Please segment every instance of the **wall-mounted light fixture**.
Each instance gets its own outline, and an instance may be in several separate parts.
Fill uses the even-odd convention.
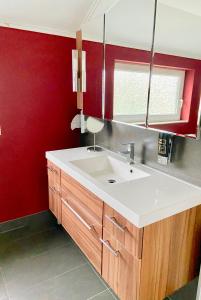
[[[72,69],[73,87],[73,92],[86,92],[86,51],[74,50],[72,50]],[[79,61],[79,56],[81,56],[81,68],[80,70]]]
[[[72,50],[72,80],[73,88],[73,92],[77,92],[79,90],[78,69],[78,50]]]
[[[77,92],[77,105],[78,109],[83,109],[83,93],[86,92],[86,52],[82,50],[82,33],[83,32],[79,31],[76,34],[76,49],[72,50],[72,72],[73,88],[73,92]]]

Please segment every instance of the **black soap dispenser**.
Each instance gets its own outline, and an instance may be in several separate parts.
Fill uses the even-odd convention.
[[[173,136],[167,133],[159,133],[158,144],[158,163],[162,164],[163,165],[167,165],[171,160],[172,150],[173,140]]]

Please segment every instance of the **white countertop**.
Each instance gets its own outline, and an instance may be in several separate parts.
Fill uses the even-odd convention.
[[[136,164],[137,168],[142,170],[149,174],[150,176],[127,182],[115,184],[104,184],[94,179],[90,176],[71,163],[71,161],[93,157],[98,157],[102,155],[108,154],[124,161],[120,156],[108,150],[98,153],[88,152],[85,147],[46,152],[46,158],[52,162],[65,172],[67,173],[101,199],[130,221],[136,226],[140,228],[196,206],[201,204],[201,188],[183,181],[141,164]]]

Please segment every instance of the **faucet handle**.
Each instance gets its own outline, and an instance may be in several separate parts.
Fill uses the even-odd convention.
[[[134,149],[135,143],[136,142],[128,142],[126,143],[122,143],[122,145],[127,146],[128,146],[128,150],[131,151],[129,150]]]

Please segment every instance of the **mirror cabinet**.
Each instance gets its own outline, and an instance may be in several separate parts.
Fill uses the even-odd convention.
[[[201,37],[200,33],[201,23],[201,4],[196,0],[189,1],[159,0],[118,0],[110,1],[110,6],[102,12],[99,10],[82,23],[81,27],[83,36],[83,48],[86,52],[87,89],[84,95],[84,105],[83,114],[138,126],[143,126],[151,129],[194,138],[198,137],[200,117],[201,71]]]
[[[196,137],[200,120],[200,113],[199,109],[200,105],[201,85],[201,37],[200,33],[201,23],[201,2],[196,0],[186,1],[176,0],[158,0],[156,13],[154,42],[153,65],[151,80],[151,91],[149,100],[148,119],[148,123],[149,127],[182,135],[192,137]]]
[[[105,15],[105,118],[120,122],[145,126],[146,124],[147,103],[149,84],[151,57],[151,52],[153,36],[154,12],[154,0],[119,0]]]

